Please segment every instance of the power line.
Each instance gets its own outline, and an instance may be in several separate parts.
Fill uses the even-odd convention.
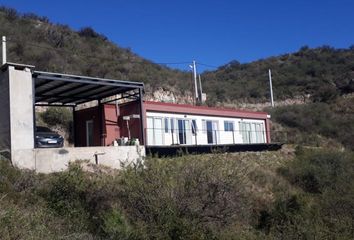
[[[201,65],[206,67],[218,69],[219,67],[207,64],[199,62],[196,63],[199,65]]]

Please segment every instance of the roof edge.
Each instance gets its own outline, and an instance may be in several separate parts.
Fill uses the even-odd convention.
[[[198,106],[187,104],[166,103],[164,103],[166,102],[143,101],[147,104],[147,107],[149,104],[154,105],[169,106],[171,107],[184,108],[204,110],[210,110],[218,112],[228,112],[243,113],[248,114],[246,113],[252,114],[269,115],[269,113],[265,112],[257,111],[243,110],[232,108],[220,108],[204,106]]]
[[[0,66],[0,70],[3,71],[7,69],[8,67],[12,66],[18,69],[21,69],[22,70],[26,68],[33,69],[36,67],[32,65],[31,65],[16,63],[10,62],[6,62],[6,63]]]

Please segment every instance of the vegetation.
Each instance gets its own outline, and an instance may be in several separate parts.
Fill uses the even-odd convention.
[[[280,100],[297,97],[301,97],[306,98],[309,94],[312,100],[318,102],[327,102],[336,98],[337,96],[354,92],[354,46],[347,49],[337,49],[327,46],[317,48],[311,49],[307,47],[303,47],[297,52],[260,60],[253,62],[244,64],[234,61],[217,69],[216,71],[206,72],[203,76],[203,87],[208,94],[209,104],[238,100],[258,102],[267,101],[269,97],[268,69],[272,70],[275,99]]]
[[[178,95],[185,95],[187,90],[192,89],[191,78],[189,73],[169,68],[165,66],[156,64],[135,54],[128,48],[122,48],[113,43],[105,36],[88,27],[75,31],[65,25],[51,23],[46,17],[41,17],[34,14],[19,14],[13,9],[2,7],[0,11],[0,30],[2,34],[8,36],[8,57],[11,62],[17,62],[35,65],[37,70],[78,74],[108,78],[139,81],[145,82],[147,94],[160,87],[172,91]],[[202,75],[204,91],[208,94],[208,104],[213,105],[226,102],[241,101],[261,102],[269,99],[268,90],[268,69],[272,69],[275,98],[279,100],[289,98],[311,95],[313,100],[324,102],[329,101],[340,95],[354,92],[354,46],[347,49],[337,49],[327,46],[311,49],[305,46],[297,52],[269,58],[249,63],[242,64],[237,61],[233,61],[213,71],[207,72]]]
[[[354,48],[338,49],[324,46],[314,49],[303,47],[296,53],[279,56],[244,64],[234,61],[214,71],[203,74],[204,89],[208,93],[209,105],[237,101],[260,102],[268,98],[267,72],[270,67],[273,71],[275,95],[276,99],[286,99],[300,96],[311,99],[311,103],[269,109],[276,126],[281,126],[288,133],[285,141],[301,145],[294,153],[291,149],[265,153],[216,153],[208,155],[189,155],[172,158],[148,158],[144,165],[131,166],[119,171],[100,168],[96,171],[86,172],[77,164],[71,165],[68,171],[46,175],[36,174],[30,171],[21,171],[13,167],[0,154],[0,239],[354,239],[354,164],[353,143],[354,135],[353,122],[354,118],[353,99],[349,94],[354,91]],[[29,14],[19,15],[15,10],[2,7],[0,11],[0,31],[9,38],[9,59],[14,62],[34,64],[38,70],[142,81],[147,84],[147,92],[159,87],[167,88],[178,93],[184,93],[188,86],[185,81],[191,79],[189,74],[155,64],[136,55],[131,50],[118,47],[101,34],[88,27],[75,31],[64,25],[52,24],[47,18]],[[61,125],[68,130],[71,125],[71,113],[64,108],[51,108],[40,114],[38,121],[49,126]],[[337,148],[340,143],[346,148]],[[312,148],[300,147],[309,144]]]
[[[62,107],[51,107],[49,108],[48,108],[43,112],[40,115],[41,120],[47,125],[52,127],[58,125],[62,126],[66,131],[70,131],[71,127],[72,127],[73,121],[72,111],[66,108]]]
[[[348,149],[354,149],[354,125],[353,127],[354,116],[353,97],[349,97],[345,98],[339,98],[330,104],[324,103],[314,103],[299,105],[294,105],[275,108],[274,110],[269,109],[275,122],[287,127],[284,131],[288,132],[287,137],[283,137],[282,141],[308,145],[307,144],[320,146],[324,143],[319,139],[323,136],[335,140],[330,144],[337,146],[336,142],[340,143]]]
[[[281,196],[275,201],[270,212],[263,212],[259,227],[276,239],[352,239],[354,236],[354,192],[352,187],[354,179],[354,155],[351,153],[327,151],[322,149],[318,150],[305,151],[300,149],[296,159],[285,167],[279,169],[280,174],[284,176],[293,186],[302,189],[294,194]]]
[[[2,7],[0,10],[0,32],[7,37],[8,43],[8,61],[34,65],[37,70],[86,75],[96,77],[109,78],[144,82],[148,91],[160,87],[167,87],[184,91],[190,87],[185,84],[180,84],[177,89],[173,87],[177,84],[190,79],[190,74],[163,66],[142,58],[135,54],[128,48],[122,48],[111,42],[102,34],[95,32],[95,30],[89,27],[85,27],[76,32],[67,25],[55,24],[51,23],[46,17],[41,17],[34,14],[20,14],[15,10],[10,8]]]
[[[128,167],[122,171],[104,170],[93,172],[85,172],[76,164],[71,165],[68,171],[47,175],[38,175],[32,172],[18,170],[8,165],[6,161],[0,161],[0,205],[0,239],[196,239],[314,239],[352,239],[354,222],[354,192],[352,186],[354,182],[354,157],[352,153],[335,151],[309,150],[298,148],[295,158],[283,153],[245,154],[233,154],[189,155],[171,159],[148,158],[145,166]]]

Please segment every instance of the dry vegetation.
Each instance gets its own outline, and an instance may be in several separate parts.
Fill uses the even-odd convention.
[[[115,171],[93,167],[94,171],[85,172],[76,164],[72,165],[68,171],[49,175],[38,175],[31,172],[23,172],[9,166],[5,161],[1,161],[0,177],[0,239],[265,239],[305,239],[320,236],[320,239],[351,239],[353,235],[354,213],[353,190],[351,186],[354,182],[354,159],[352,153],[299,148],[295,151],[291,146],[287,146],[280,151],[260,153],[217,153],[205,155],[189,155],[173,158],[148,158],[145,166],[139,165],[119,171]]]

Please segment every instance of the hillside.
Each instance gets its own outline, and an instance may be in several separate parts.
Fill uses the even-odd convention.
[[[203,74],[204,89],[208,94],[210,104],[214,104],[217,102],[231,102],[235,100],[253,102],[269,101],[269,92],[268,69],[272,69],[274,96],[276,100],[290,99],[295,97],[306,98],[310,96],[312,101],[329,101],[339,95],[350,93],[354,91],[354,47],[347,49],[337,49],[327,46],[311,49],[307,47],[303,47],[297,52],[264,59],[249,63],[244,64],[234,61],[220,67],[214,71],[207,72]]]
[[[192,86],[190,73],[172,69],[163,65],[156,64],[135,54],[128,48],[123,48],[112,42],[103,35],[88,26],[76,31],[65,25],[51,23],[46,17],[42,17],[32,14],[21,15],[13,9],[2,7],[0,11],[0,33],[8,37],[8,61],[35,65],[37,70],[78,74],[98,77],[137,81],[145,82],[149,99],[157,89],[154,99],[191,102],[190,93]],[[233,61],[213,71],[206,72],[202,75],[203,87],[208,96],[208,105],[231,103],[233,107],[238,102],[261,102],[268,101],[268,69],[271,68],[273,72],[273,84],[276,100],[282,100],[296,97],[307,98],[310,94],[314,101],[327,101],[338,95],[354,92],[354,47],[347,49],[335,49],[328,46],[318,48],[312,49],[303,46],[298,52],[264,59],[249,63],[243,64]]]
[[[146,84],[147,90],[154,89],[158,87],[167,87],[171,89],[179,89],[178,92],[183,91],[187,88],[186,84],[179,84],[177,88],[175,86],[186,79],[190,80],[190,74],[160,65],[154,63],[135,54],[128,48],[122,48],[113,43],[103,35],[96,32],[91,27],[85,27],[78,31],[75,31],[66,25],[56,24],[51,23],[46,17],[42,17],[32,14],[27,14],[21,15],[13,9],[2,7],[0,10],[0,29],[1,35],[7,36],[8,44],[8,61],[34,65],[36,66],[36,70],[86,75],[96,77],[119,79],[123,80],[142,81]]]

